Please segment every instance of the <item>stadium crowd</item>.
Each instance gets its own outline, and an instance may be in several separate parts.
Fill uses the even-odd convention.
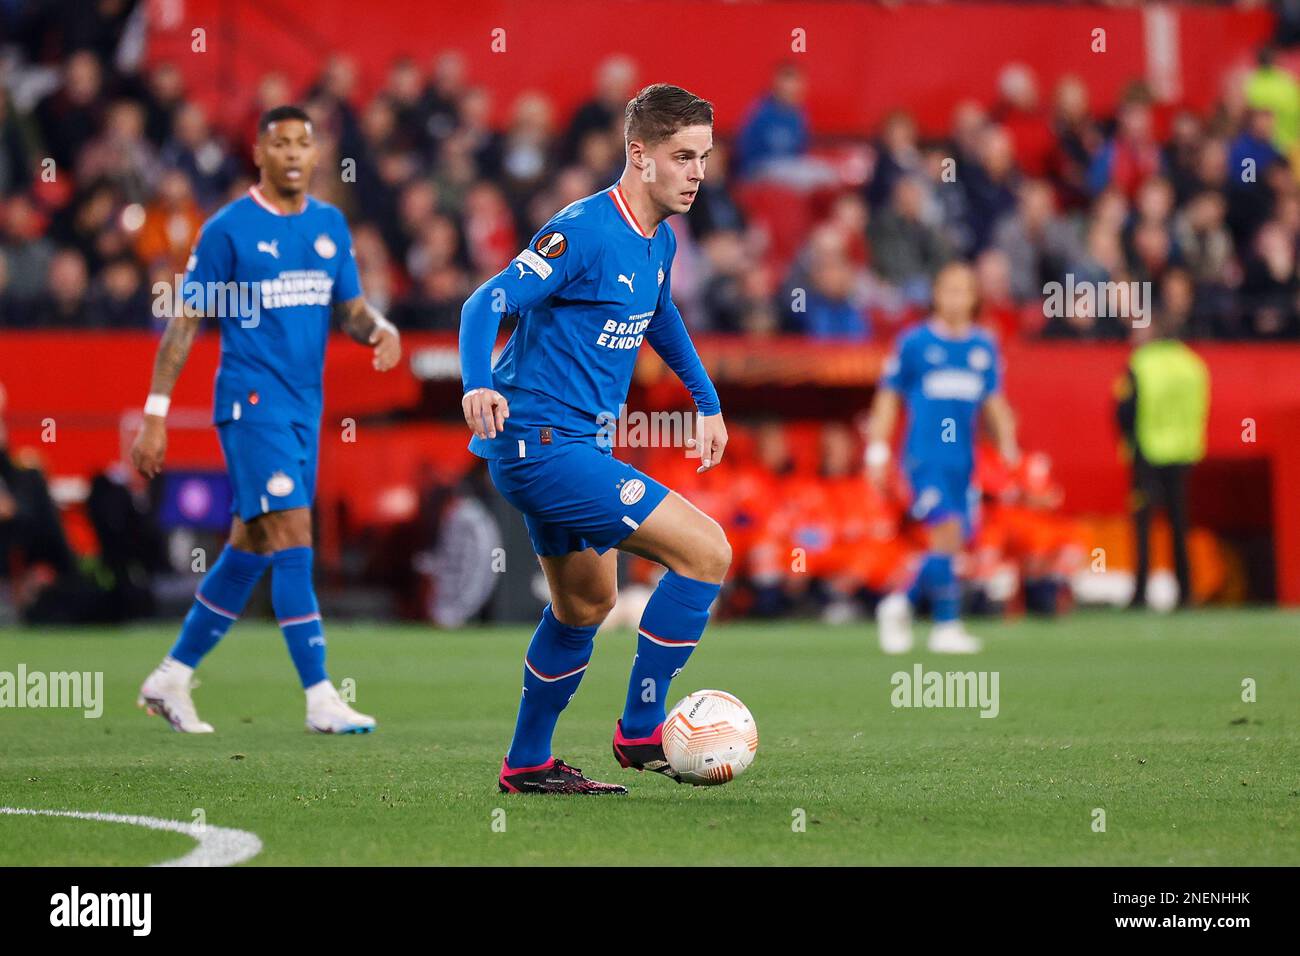
[[[1140,84],[1128,90],[1112,116],[1097,116],[1084,83],[1068,76],[1047,91],[1023,64],[1006,65],[995,101],[956,103],[948,136],[924,139],[911,115],[896,111],[866,140],[819,137],[806,115],[807,81],[797,65],[780,66],[731,136],[722,136],[682,237],[673,293],[695,331],[755,336],[789,332],[845,340],[884,340],[925,308],[930,277],[950,257],[977,263],[987,323],[1002,335],[1121,340],[1129,323],[1105,314],[1044,317],[1043,286],[1051,281],[1152,282],[1159,309],[1180,316],[1192,336],[1237,339],[1300,337],[1300,166],[1300,83],[1269,48],[1250,72],[1228,78],[1216,108],[1207,114],[1158,106]],[[543,91],[523,94],[509,106],[509,122],[496,128],[490,77],[470,76],[456,52],[393,62],[378,95],[359,103],[355,65],[344,55],[329,56],[311,87],[297,90],[276,72],[264,76],[238,130],[218,130],[188,93],[175,63],[135,66],[122,51],[132,3],[82,4],[57,24],[29,24],[3,58],[0,97],[0,328],[160,328],[151,291],[157,281],[175,282],[204,218],[250,185],[253,120],[266,107],[297,100],[314,116],[324,156],[315,191],[349,213],[366,294],[403,329],[454,330],[465,295],[504,264],[553,211],[612,182],[622,166],[622,106],[644,78],[632,61],[616,56],[601,65],[590,98],[570,115],[559,115]],[[793,243],[778,244],[773,226],[793,208],[802,213]]]

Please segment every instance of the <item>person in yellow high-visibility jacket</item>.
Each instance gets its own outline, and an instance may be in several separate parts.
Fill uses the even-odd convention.
[[[1152,323],[1154,335],[1134,349],[1126,372],[1117,383],[1118,417],[1132,468],[1132,490],[1130,506],[1135,532],[1137,559],[1132,607],[1145,607],[1149,567],[1150,527],[1153,509],[1162,504],[1171,527],[1180,607],[1190,604],[1191,580],[1187,543],[1188,521],[1187,484],[1191,467],[1204,457],[1211,382],[1205,361],[1177,337],[1182,324],[1164,315]]]

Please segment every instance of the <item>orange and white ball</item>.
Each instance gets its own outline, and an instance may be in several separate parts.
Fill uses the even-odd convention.
[[[758,734],[755,721],[748,708],[735,696],[720,690],[702,690],[686,696],[670,710],[663,725],[662,744],[670,765],[687,782],[697,785],[715,785],[727,783],[742,773],[753,761],[758,746]]]

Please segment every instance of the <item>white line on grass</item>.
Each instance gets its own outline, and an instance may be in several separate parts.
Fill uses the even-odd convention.
[[[15,815],[62,817],[142,826],[151,829],[177,832],[192,837],[199,844],[191,852],[179,858],[155,865],[166,867],[208,867],[231,866],[253,858],[261,851],[263,844],[254,833],[235,829],[142,816],[66,810],[52,810],[0,807],[0,814]]]

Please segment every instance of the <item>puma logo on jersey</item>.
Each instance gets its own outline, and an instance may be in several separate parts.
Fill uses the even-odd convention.
[[[278,240],[273,240],[269,242],[261,241],[257,242],[257,251],[268,253],[274,258],[279,258],[278,251]]]
[[[635,272],[630,277],[619,274],[617,278],[618,282],[627,284],[629,288],[630,293],[634,293],[633,284],[633,280],[635,277]]]

